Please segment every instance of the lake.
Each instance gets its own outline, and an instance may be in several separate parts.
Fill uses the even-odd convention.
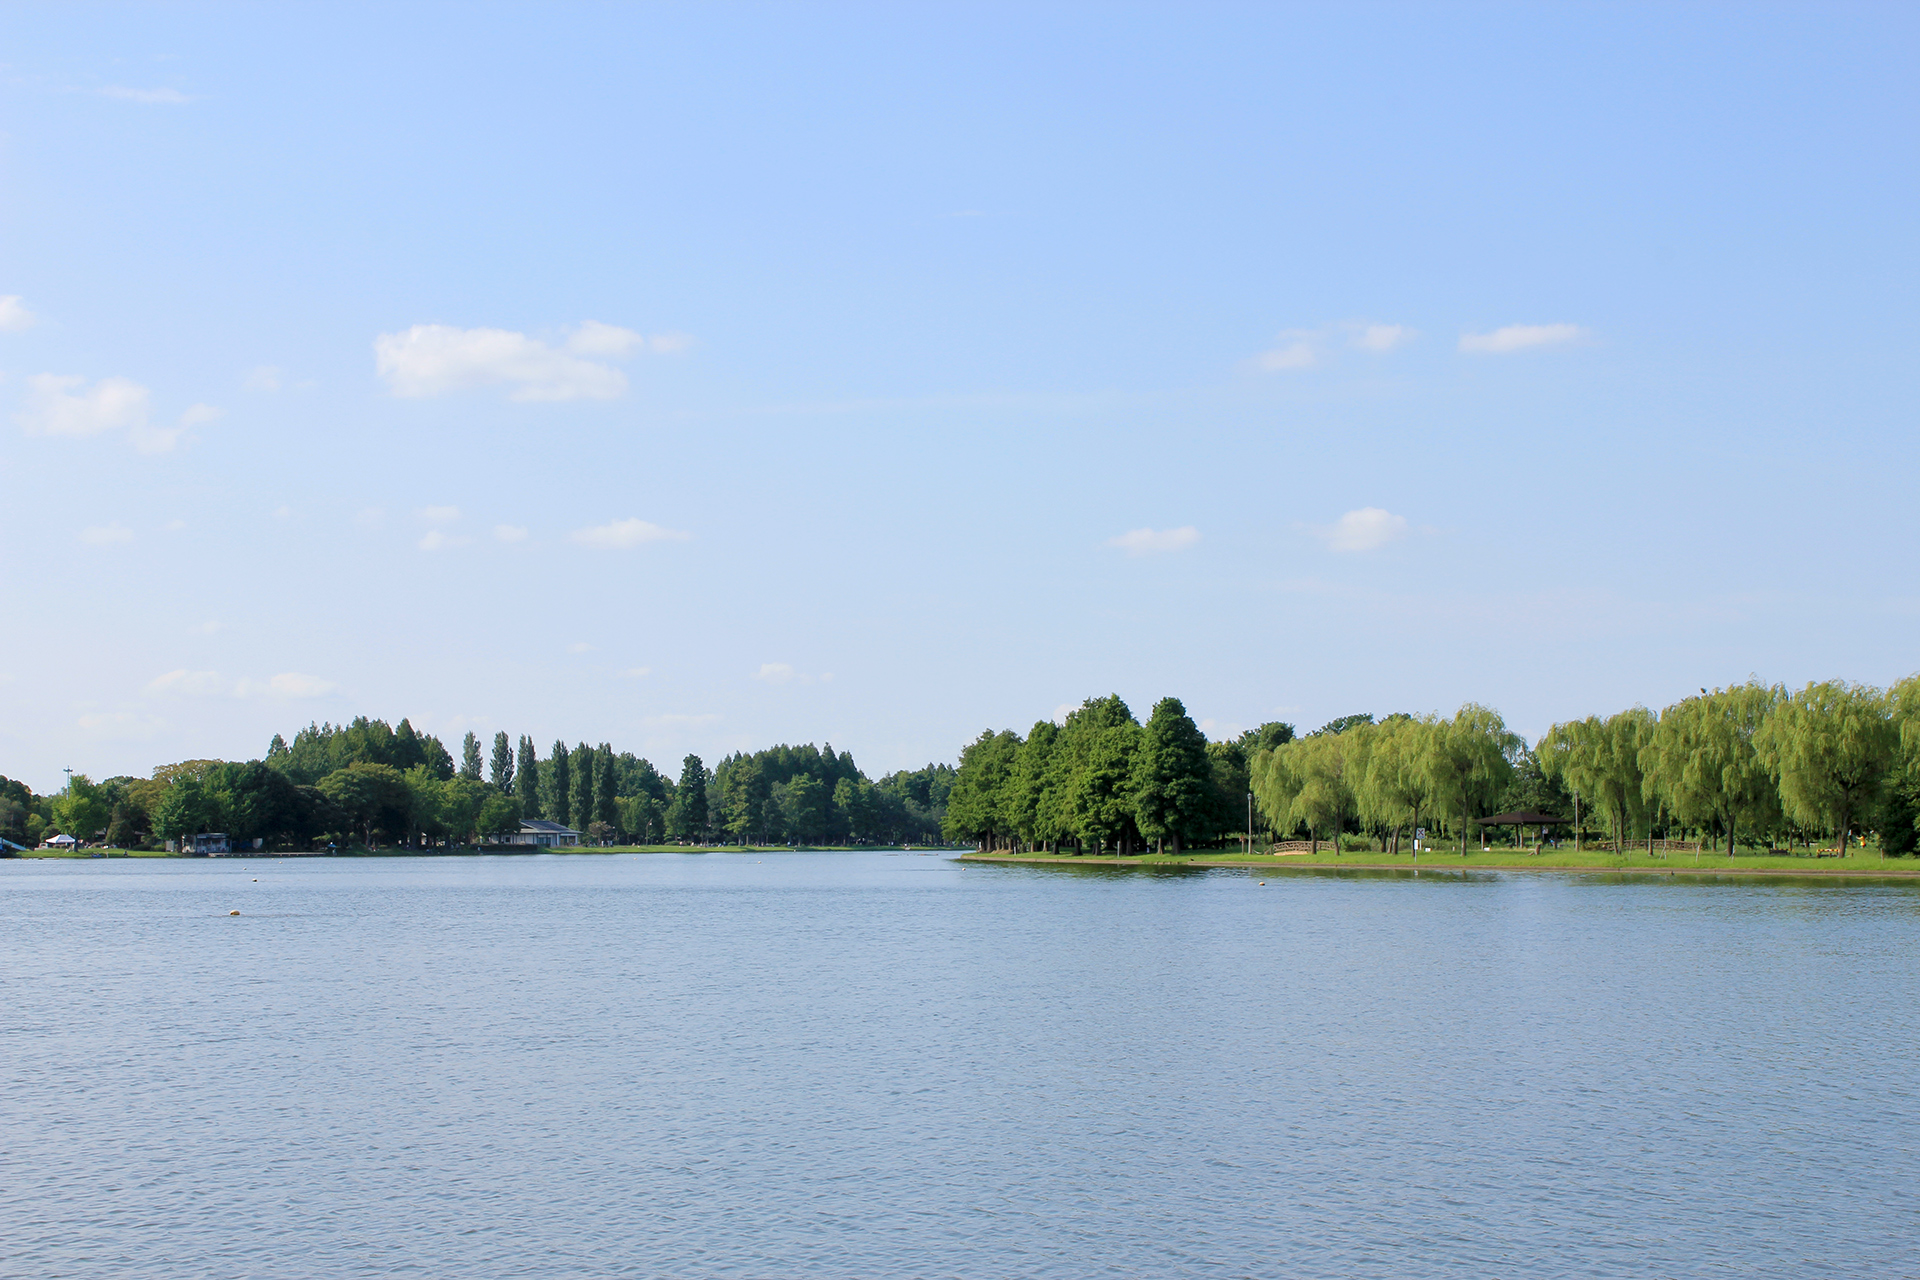
[[[1920,1275],[1920,887],[1911,883],[1492,874],[1165,872],[960,864],[943,855],[851,853],[0,863],[0,1272],[39,1276],[1618,1276]]]

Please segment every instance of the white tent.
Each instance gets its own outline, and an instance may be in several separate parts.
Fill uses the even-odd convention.
[[[73,836],[64,833],[60,833],[47,840],[45,844],[49,846],[66,848],[75,846],[79,843]]]

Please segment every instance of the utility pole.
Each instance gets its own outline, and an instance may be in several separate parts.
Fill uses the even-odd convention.
[[[63,771],[66,776],[66,783],[63,795],[70,797],[71,791],[71,781],[74,770],[70,767],[66,767]]]

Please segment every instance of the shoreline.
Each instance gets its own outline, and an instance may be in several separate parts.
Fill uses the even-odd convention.
[[[1908,869],[1868,870],[1848,867],[1827,869],[1696,865],[1571,865],[1567,864],[1459,862],[1449,863],[1442,854],[1427,862],[1308,861],[1243,855],[1214,858],[1176,858],[1145,856],[1052,856],[968,853],[955,860],[962,862],[1076,867],[1081,866],[1200,869],[1212,867],[1292,871],[1296,870],[1433,871],[1454,874],[1470,871],[1511,871],[1577,874],[1691,875],[1878,879],[1891,878],[1920,879],[1920,864]]]

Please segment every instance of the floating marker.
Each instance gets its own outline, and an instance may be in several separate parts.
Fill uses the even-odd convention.
[[[230,916],[239,916],[241,913],[237,910],[231,910],[229,913]]]

